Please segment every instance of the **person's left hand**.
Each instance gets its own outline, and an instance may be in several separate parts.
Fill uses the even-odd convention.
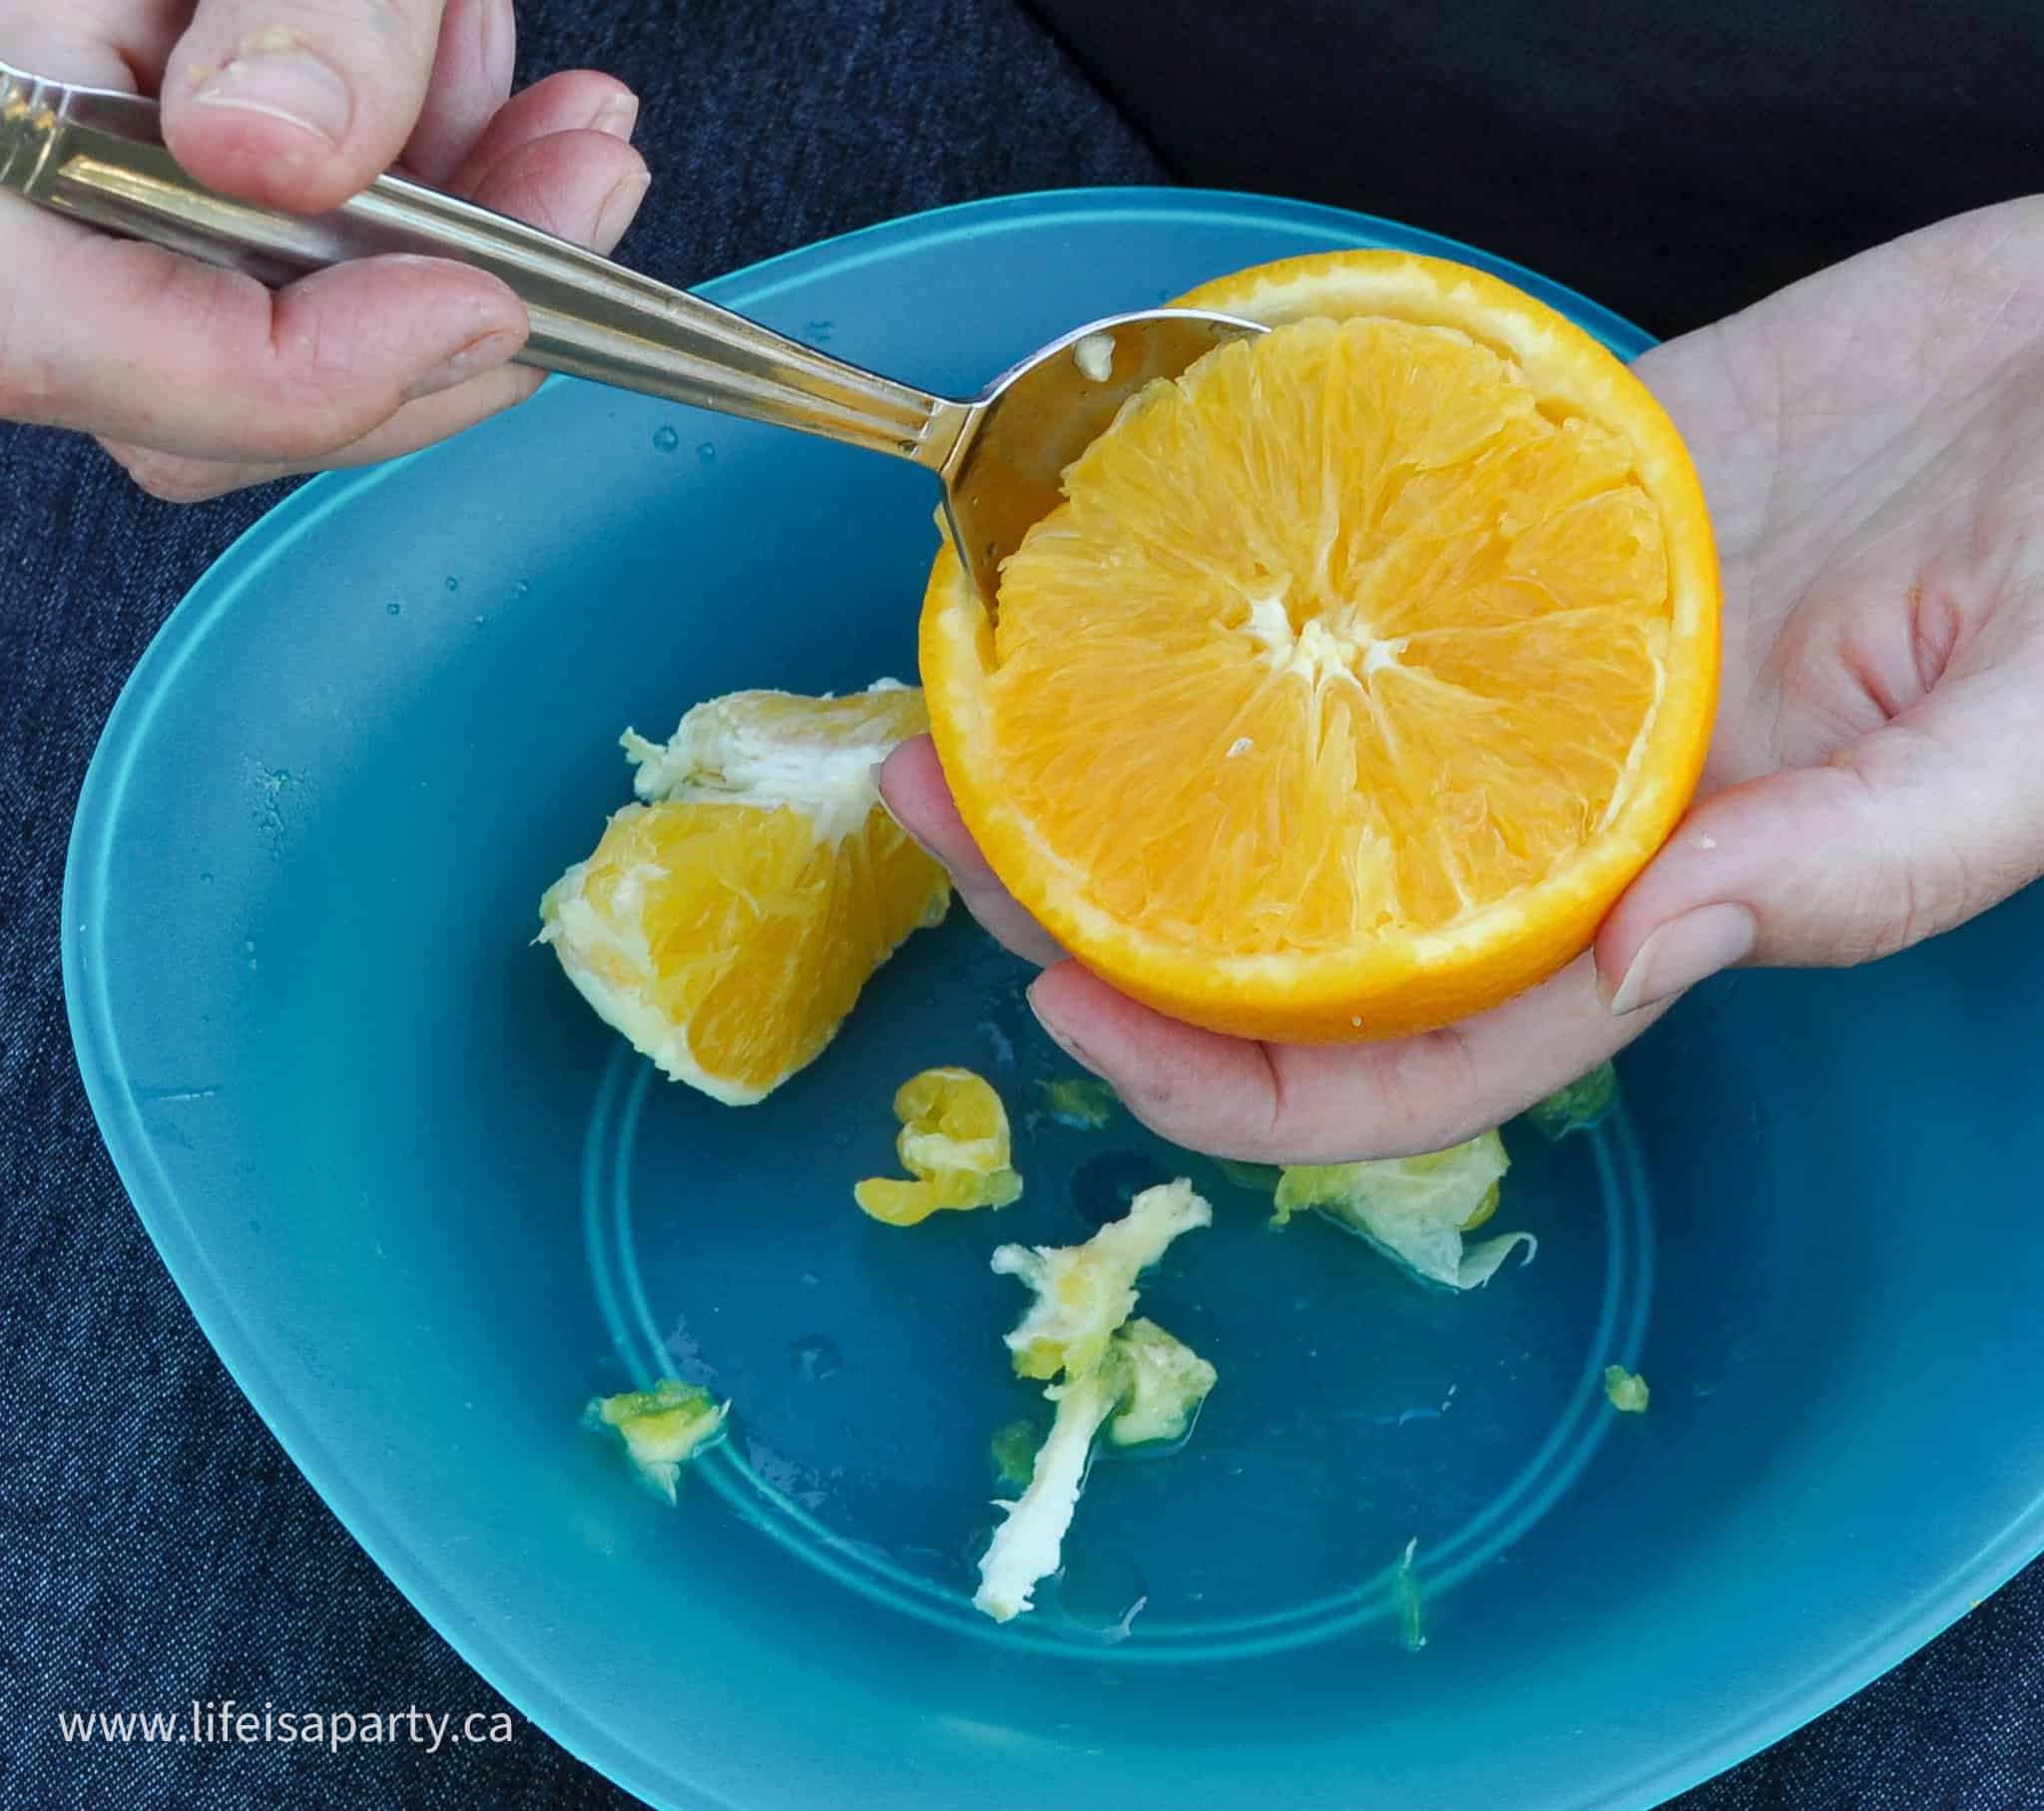
[[[901,824],[945,863],[972,913],[1010,948],[1048,967],[1029,992],[1040,1021],[1070,1056],[1110,1081],[1134,1115],[1180,1144],[1249,1160],[1333,1161],[1438,1149],[1502,1122],[1619,1051],[1688,987],[1734,964],[1850,965],[1958,925],[2044,872],[2044,199],[1963,216],[1827,270],[1720,323],[1649,352],[1637,367],[1683,431],[1709,496],[1725,575],[1725,691],[1699,803],[1605,921],[1593,950],[1544,984],[1473,1020],[1416,1038],[1348,1046],[1270,1045],[1225,1037],[1170,1020],[1123,996],[1063,954],[999,884],[958,819],[927,737],[898,749],[882,775],[883,796]]]

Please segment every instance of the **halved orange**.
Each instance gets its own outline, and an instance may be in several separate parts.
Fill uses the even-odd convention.
[[[1718,679],[1719,576],[1703,495],[1680,436],[1648,389],[1592,336],[1511,284],[1459,264],[1386,250],[1291,258],[1208,283],[1181,302],[1274,323],[1140,394],[1064,476],[1065,498],[1006,563],[993,622],[947,546],[931,570],[921,622],[920,663],[937,749],[962,816],[1004,884],[1085,965],[1160,1010],[1222,1031],[1281,1039],[1352,1040],[1436,1027],[1492,1006],[1567,964],[1677,821],[1702,771]]]

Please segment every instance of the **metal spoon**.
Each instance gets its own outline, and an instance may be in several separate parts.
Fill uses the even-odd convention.
[[[1176,376],[1215,345],[1264,330],[1257,322],[1169,308],[1116,315],[1075,329],[1013,366],[970,400],[945,398],[847,363],[532,227],[399,177],[386,175],[327,215],[306,218],[256,207],[199,186],[164,150],[158,104],[145,98],[43,80],[0,63],[0,185],[73,219],[246,272],[273,286],[351,257],[401,251],[455,258],[498,275],[525,301],[532,327],[519,361],[894,454],[939,475],[956,546],[992,615],[1001,563],[1057,500],[1061,472],[1148,381]]]

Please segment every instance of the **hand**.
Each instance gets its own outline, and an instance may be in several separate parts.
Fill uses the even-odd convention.
[[[540,374],[507,365],[529,330],[523,305],[500,280],[448,260],[378,256],[333,267],[273,293],[252,279],[87,228],[0,194],[0,416],[92,432],[152,494],[185,502],[284,474],[381,460],[435,441],[530,394]],[[509,98],[514,42],[512,0],[0,0],[0,55],[43,76],[160,95],[169,148],[200,182],[255,202],[312,214],[336,205],[390,166],[606,252],[623,233],[644,196],[649,173],[629,142],[638,101],[620,82],[590,71],[559,73]]]
[[[1637,368],[1686,434],[1711,503],[1725,575],[1725,686],[1710,759],[1696,806],[1605,921],[1593,951],[1543,985],[1472,1021],[1416,1038],[1357,1046],[1275,1046],[1228,1038],[1171,1021],[1119,994],[1059,952],[997,883],[958,820],[927,739],[899,749],[882,774],[889,808],[947,864],[974,915],[1014,950],[1048,966],[1029,996],[1046,1029],[1075,1059],[1108,1079],[1134,1114],[1174,1141],[1247,1160],[1329,1161],[1438,1148],[1493,1126],[1621,1049],[1688,987],[1731,965],[1848,965],[1884,955],[1963,922],[2044,873],[2044,198],[1958,218],[1855,258],[1642,357]]]

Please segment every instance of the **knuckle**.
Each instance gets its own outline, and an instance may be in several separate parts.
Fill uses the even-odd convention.
[[[1884,883],[1875,886],[1860,947],[1850,952],[1855,960],[1875,960],[1912,946],[1934,930],[1925,883],[1912,864],[1883,865],[1875,874]]]
[[[399,399],[383,394],[383,384],[366,382],[360,367],[358,336],[345,324],[333,323],[326,310],[311,310],[277,324],[271,336],[269,363],[247,434],[249,452],[264,458],[290,463],[319,460],[364,435],[394,411]]]
[[[1260,1134],[1254,1110],[1237,1092],[1216,1097],[1211,1089],[1203,1090],[1166,1064],[1149,1073],[1128,1074],[1110,1073],[1105,1077],[1138,1122],[1169,1142],[1194,1149],[1237,1155],[1260,1148]]]
[[[1917,806],[1944,791],[1944,753],[1929,737],[1892,726],[1881,732],[1877,758],[1855,743],[1826,763],[1850,784],[1845,825],[1861,856],[1856,862],[1848,849],[1842,871],[1852,879],[1828,892],[1835,903],[1835,947],[1819,958],[1844,967],[1889,956],[1951,928],[1992,900],[1983,897],[1979,865],[1970,853],[1963,815],[1942,821]]]
[[[1485,1117],[1493,1090],[1484,1074],[1472,1041],[1462,1027],[1452,1026],[1406,1038],[1353,1046],[1278,1047],[1268,1051],[1273,1085],[1254,1139],[1259,1161],[1336,1163],[1424,1153],[1444,1148],[1497,1123]]]
[[[494,205],[514,219],[560,237],[574,237],[576,224],[565,219],[557,203],[557,196],[549,180],[551,172],[534,166],[533,158],[518,159],[492,186]]]
[[[1887,853],[1876,871],[1876,883],[1861,960],[1874,960],[1899,952],[1953,927],[1969,914],[1967,902],[1972,893],[1967,855],[1953,836],[1937,831],[1910,848]]]
[[[1369,1156],[1417,1154],[1439,1149],[1473,1133],[1463,1129],[1482,1080],[1469,1037],[1459,1026],[1449,1026],[1382,1046],[1368,1047],[1373,1061],[1359,1078],[1378,1107],[1378,1128]]]
[[[240,393],[234,416],[232,437],[238,453],[251,458],[289,462],[318,456],[339,442],[338,411],[333,392],[346,371],[320,367],[316,314],[310,328],[286,317],[271,294],[249,280],[180,258],[168,268],[175,293],[167,302],[189,314],[204,341],[225,348],[253,348],[244,371],[216,374],[215,382],[235,382]]]

